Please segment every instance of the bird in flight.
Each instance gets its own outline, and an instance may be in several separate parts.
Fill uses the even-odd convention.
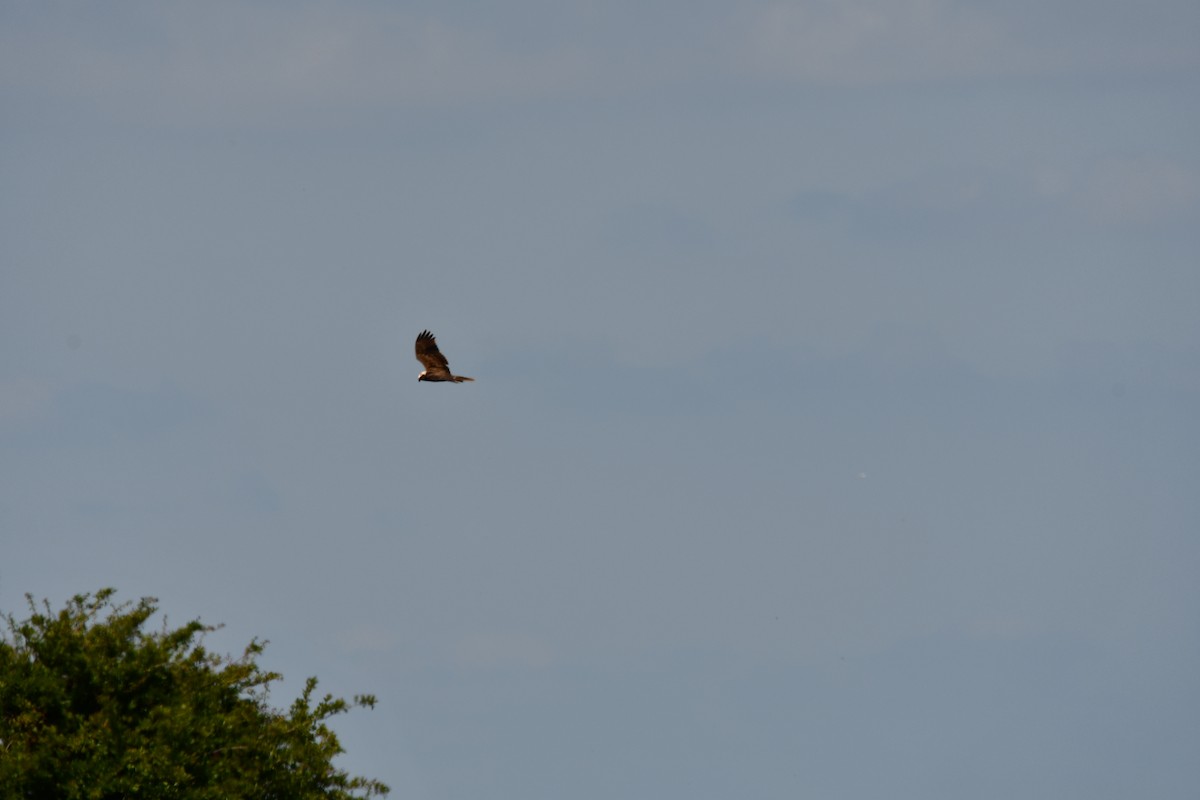
[[[445,382],[451,382],[460,383],[466,381],[474,381],[473,378],[453,375],[448,368],[448,361],[438,348],[434,335],[429,330],[425,330],[417,336],[415,344],[415,354],[417,359],[426,369],[418,377],[418,381]]]

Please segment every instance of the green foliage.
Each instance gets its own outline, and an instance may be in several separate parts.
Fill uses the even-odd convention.
[[[260,670],[255,661],[264,646],[253,640],[239,660],[208,653],[200,642],[213,628],[194,621],[176,629],[147,634],[142,627],[158,610],[153,597],[116,606],[112,588],[75,597],[56,615],[45,602],[43,613],[29,597],[31,617],[19,622],[5,614],[8,632],[0,631],[0,798],[61,798],[65,800],[107,800],[111,798],[169,798],[183,800],[354,798],[386,794],[389,788],[377,781],[349,776],[331,763],[343,749],[325,721],[356,706],[374,707],[374,696],[356,696],[352,703],[326,695],[314,704],[315,677],[285,713],[267,705],[268,689],[281,675]]]

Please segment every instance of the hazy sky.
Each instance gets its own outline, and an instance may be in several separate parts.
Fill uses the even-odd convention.
[[[1195,0],[729,2],[87,3],[0,1],[0,609],[22,613],[24,592],[61,604],[70,595],[114,585],[125,599],[156,595],[172,621],[226,623],[209,644],[236,653],[252,636],[271,640],[262,663],[288,676],[277,700],[286,705],[310,674],[334,694],[376,693],[380,707],[340,719],[347,769],[389,782],[400,799],[501,798],[1192,799],[1200,782],[1200,15]],[[418,384],[412,340],[429,327],[466,385]]]

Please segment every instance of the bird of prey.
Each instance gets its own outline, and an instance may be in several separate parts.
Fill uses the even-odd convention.
[[[448,361],[438,348],[434,335],[429,330],[425,330],[417,336],[415,344],[415,354],[417,359],[426,369],[418,377],[418,381],[445,382],[451,382],[460,383],[466,381],[473,381],[473,378],[453,375],[448,368]]]

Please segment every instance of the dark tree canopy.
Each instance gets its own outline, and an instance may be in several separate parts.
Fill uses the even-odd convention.
[[[42,610],[29,597],[30,617],[22,622],[6,614],[7,631],[0,629],[0,798],[61,798],[65,800],[107,800],[111,798],[170,798],[174,800],[356,798],[387,794],[388,788],[378,781],[349,776],[331,762],[343,749],[325,721],[356,706],[373,707],[376,698],[363,694],[350,702],[327,695],[313,703],[317,680],[310,677],[303,692],[285,712],[267,704],[268,689],[281,675],[262,671],[254,661],[264,647],[253,640],[239,659],[214,655],[202,647],[203,636],[214,629],[195,620],[177,629],[148,633],[142,628],[158,609],[154,598],[118,605],[110,601],[115,590],[105,589],[93,595],[77,595],[57,614],[44,601]]]

